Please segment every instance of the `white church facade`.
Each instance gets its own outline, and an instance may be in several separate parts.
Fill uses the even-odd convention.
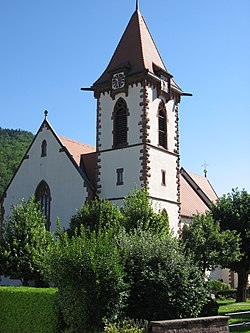
[[[135,188],[145,186],[156,209],[167,211],[171,228],[177,236],[184,222],[190,223],[194,213],[202,213],[209,209],[211,202],[216,200],[217,196],[207,178],[189,173],[180,166],[178,108],[182,96],[188,95],[176,83],[164,64],[140,11],[136,8],[106,69],[97,81],[90,87],[82,90],[92,90],[97,102],[96,148],[58,135],[52,127],[47,118],[47,113],[31,145],[25,155],[18,169],[1,199],[2,220],[6,219],[10,212],[12,205],[23,199],[27,200],[33,195],[40,201],[41,207],[46,217],[47,229],[52,231],[56,230],[56,218],[60,218],[62,227],[68,228],[71,216],[86,202],[98,197],[106,198],[115,204],[121,205],[124,197]]]

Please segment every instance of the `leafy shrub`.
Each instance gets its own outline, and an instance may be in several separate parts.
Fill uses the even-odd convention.
[[[141,333],[145,332],[144,328],[142,328],[132,322],[132,321],[129,320],[125,320],[119,323],[110,323],[106,321],[105,320],[105,325],[104,332],[109,333]]]
[[[150,199],[146,188],[142,188],[141,190],[134,189],[124,200],[123,205],[121,209],[122,219],[122,224],[125,228],[128,231],[139,228],[144,230],[148,230],[155,234],[168,234],[169,230],[168,216],[165,211],[161,212],[162,211],[155,212]]]
[[[0,333],[21,333],[25,332],[46,333],[53,333],[57,332],[58,324],[58,313],[56,305],[56,299],[57,289],[53,288],[48,289],[21,287],[0,287],[0,302],[1,306],[0,317]]]
[[[235,299],[236,297],[236,289],[231,289],[227,290],[224,290],[217,293],[218,298],[225,299]]]
[[[52,236],[50,232],[46,231],[43,216],[39,208],[39,204],[36,202],[34,197],[32,197],[27,201],[21,200],[18,204],[13,206],[10,215],[6,221],[1,240],[0,249],[0,262],[3,266],[2,270],[4,275],[14,278],[21,279],[23,284],[27,286],[29,280],[35,280],[37,286],[43,284],[37,263],[34,261],[33,252],[36,248],[40,252],[46,251],[48,243],[52,241]]]
[[[58,288],[58,301],[65,323],[68,328],[75,329],[79,332],[92,332],[102,326],[102,318],[106,317],[111,320],[116,319],[120,314],[123,308],[126,297],[126,287],[123,280],[124,272],[119,253],[114,239],[112,230],[105,232],[100,231],[89,234],[82,225],[79,235],[70,237],[65,233],[59,233],[56,243],[48,249],[44,259],[43,268],[47,278],[55,284]]]
[[[119,222],[121,218],[119,208],[111,203],[105,199],[100,198],[94,200],[90,203],[85,204],[78,210],[76,214],[71,217],[70,227],[68,231],[69,235],[74,235],[76,230],[80,231],[81,224],[86,230],[93,231],[101,229],[105,229],[114,228],[119,225]]]
[[[230,285],[223,282],[219,280],[210,280],[209,283],[212,294],[213,292],[216,296],[219,293],[230,289]]]
[[[194,317],[198,315],[204,305],[207,301],[206,297],[208,289],[203,275],[199,269],[195,266],[189,257],[183,255],[178,245],[177,240],[171,236],[161,237],[154,235],[148,231],[143,231],[139,229],[129,234],[123,234],[120,238],[120,245],[125,257],[125,263],[126,281],[130,287],[130,292],[126,311],[126,315],[131,318],[142,318],[148,320],[159,320],[190,317]]]
[[[199,313],[199,317],[213,316],[217,316],[218,314],[219,305],[216,301],[215,299],[208,297],[207,302],[203,307],[200,314]]]

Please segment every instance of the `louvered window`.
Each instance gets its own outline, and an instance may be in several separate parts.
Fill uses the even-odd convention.
[[[127,106],[125,101],[121,98],[117,101],[117,102],[115,106],[114,119],[114,133],[113,131],[114,137],[114,146],[122,146],[127,144],[127,130],[128,132],[127,123]]]
[[[159,106],[158,113],[158,118],[159,126],[158,124],[159,136],[159,145],[165,148],[167,148],[167,126],[166,111],[163,102],[161,102]]]

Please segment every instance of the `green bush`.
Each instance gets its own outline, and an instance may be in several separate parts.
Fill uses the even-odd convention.
[[[236,289],[231,289],[227,290],[224,290],[217,293],[217,297],[221,299],[235,299],[236,297]]]
[[[76,214],[72,216],[70,223],[70,227],[67,233],[71,236],[74,235],[76,230],[80,231],[81,224],[86,229],[90,231],[96,231],[102,229],[107,229],[114,228],[119,225],[119,220],[121,219],[121,215],[118,207],[114,205],[107,200],[106,199],[98,198],[89,203],[84,204],[77,212]]]
[[[31,332],[38,333],[53,333],[57,332],[58,326],[58,313],[55,300],[57,292],[57,289],[53,288],[39,289],[41,288],[17,287],[0,287],[0,333],[27,333]]]
[[[79,235],[70,237],[65,233],[59,233],[57,241],[53,246],[49,247],[43,263],[43,269],[48,279],[58,287],[58,301],[60,310],[67,328],[75,330],[79,333],[84,332],[90,333],[102,327],[102,318],[106,317],[110,320],[116,319],[120,314],[124,306],[126,298],[126,287],[123,280],[124,272],[119,252],[114,239],[112,230],[106,232],[102,231],[89,233],[82,225]]]
[[[35,262],[33,255],[33,251],[36,250],[40,252],[46,251],[48,244],[53,241],[51,233],[45,229],[44,218],[38,204],[33,196],[27,202],[22,200],[17,204],[13,206],[10,214],[4,224],[0,241],[0,256],[1,270],[4,275],[17,279],[21,279],[24,286],[28,286],[30,280],[34,280],[36,286],[43,286],[46,284],[42,281],[38,266]]]
[[[216,296],[219,293],[230,289],[230,285],[223,282],[219,280],[210,280],[209,283],[212,294],[213,292]]]
[[[218,312],[219,306],[215,299],[208,297],[207,300],[207,302],[202,309],[200,315],[199,313],[199,317],[216,316],[218,315]]]
[[[207,296],[208,288],[203,275],[188,256],[183,255],[181,250],[178,245],[177,240],[170,235],[162,238],[147,231],[143,231],[139,229],[130,234],[122,234],[120,241],[120,245],[125,257],[125,262],[126,282],[128,283],[130,290],[126,315],[130,318],[152,320],[158,320],[193,317],[197,316],[207,301]]]
[[[135,189],[125,198],[123,202],[123,206],[121,209],[121,213],[122,217],[121,222],[124,227],[128,231],[139,228],[139,229],[151,231],[154,234],[161,234],[161,235],[169,233],[169,225],[168,216],[165,211],[161,211],[155,212],[154,208],[150,199],[146,188],[145,187],[140,190]]]
[[[144,328],[142,328],[135,324],[131,321],[127,320],[122,321],[124,322],[116,323],[110,323],[106,321],[105,320],[105,325],[104,332],[107,333],[141,333],[145,332]]]

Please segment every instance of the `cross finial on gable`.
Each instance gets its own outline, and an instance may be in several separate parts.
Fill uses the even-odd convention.
[[[207,171],[208,173],[207,168],[208,164],[206,162],[202,165],[204,168],[204,170],[203,170],[205,178],[207,178]]]
[[[44,119],[46,120],[48,115],[48,111],[46,109],[44,112]]]

